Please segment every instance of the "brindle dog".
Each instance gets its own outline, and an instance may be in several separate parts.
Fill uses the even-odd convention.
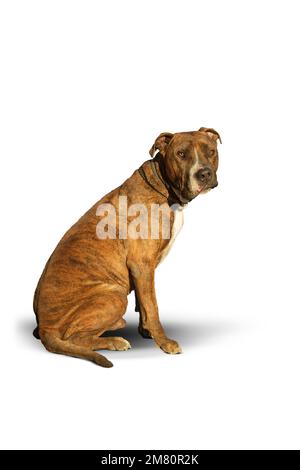
[[[90,360],[104,367],[111,367],[112,363],[95,351],[103,349],[114,350],[127,350],[130,346],[129,342],[121,337],[102,337],[104,332],[121,328],[125,326],[124,316],[127,305],[127,296],[134,289],[136,297],[136,309],[140,315],[138,330],[142,336],[153,339],[164,352],[172,354],[180,353],[181,349],[177,342],[168,338],[160,322],[155,292],[154,277],[155,268],[166,254],[182,224],[183,207],[198,195],[217,186],[217,175],[218,161],[217,140],[221,140],[219,135],[214,129],[201,127],[198,131],[175,133],[161,133],[150,150],[153,160],[148,160],[121,185],[105,196],[74,224],[63,237],[47,262],[36,289],[34,299],[34,309],[38,325],[34,332],[48,351]],[[99,204],[111,203],[118,214],[120,196],[127,196],[128,205],[141,203],[151,212],[152,204],[176,204],[176,209],[171,211],[171,236],[165,240],[160,227],[158,239],[148,238],[119,237],[119,223],[117,217],[116,238],[98,238],[96,229],[99,218],[97,211]],[[128,217],[127,224],[132,220]]]

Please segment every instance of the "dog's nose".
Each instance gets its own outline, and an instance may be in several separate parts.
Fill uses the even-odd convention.
[[[196,175],[199,181],[204,184],[204,183],[208,183],[211,180],[212,176],[212,171],[207,167],[205,167],[201,169],[197,172],[197,175]]]

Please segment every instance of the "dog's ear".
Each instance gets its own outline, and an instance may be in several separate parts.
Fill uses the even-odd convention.
[[[174,134],[166,132],[164,132],[159,135],[156,139],[153,145],[149,151],[149,152],[152,158],[153,157],[157,149],[163,155],[164,155],[169,144]]]
[[[201,132],[203,132],[205,133],[211,138],[215,141],[217,141],[219,138],[220,143],[222,143],[221,137],[220,137],[219,133],[215,130],[211,128],[208,128],[202,127],[198,130]]]

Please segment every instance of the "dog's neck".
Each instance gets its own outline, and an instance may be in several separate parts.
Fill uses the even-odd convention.
[[[178,193],[169,181],[166,174],[162,155],[159,152],[153,159],[147,161],[139,168],[139,172],[145,181],[152,189],[160,194],[165,197],[169,205],[178,204],[184,207],[187,203],[187,201],[183,201]]]

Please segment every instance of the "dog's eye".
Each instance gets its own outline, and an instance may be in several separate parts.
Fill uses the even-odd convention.
[[[214,155],[215,154],[215,150],[214,149],[210,149],[209,151],[209,155],[210,157]]]
[[[183,159],[185,158],[185,153],[182,151],[178,151],[177,154],[177,156]]]

